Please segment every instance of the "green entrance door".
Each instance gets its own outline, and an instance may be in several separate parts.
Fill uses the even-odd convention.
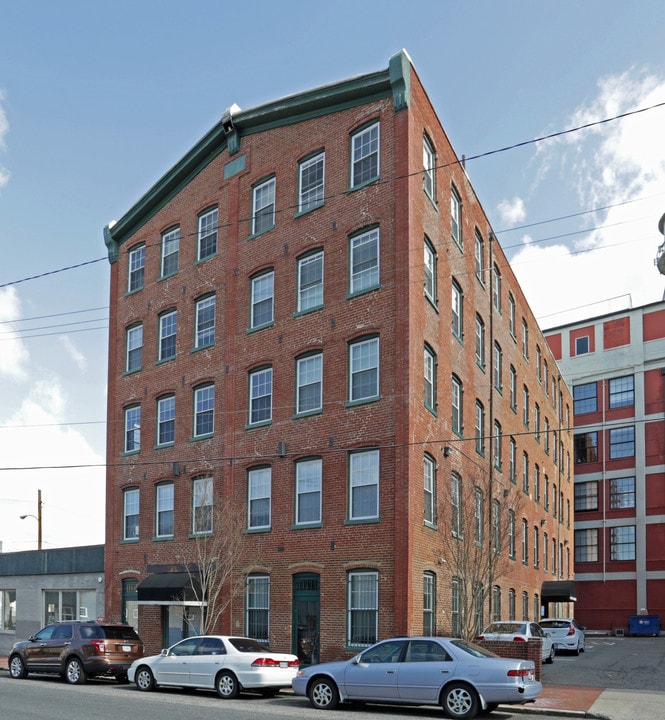
[[[292,644],[292,652],[298,656],[301,665],[309,665],[318,663],[320,654],[319,632],[320,622],[320,575],[313,573],[300,573],[293,576],[293,610],[292,627],[293,631]]]

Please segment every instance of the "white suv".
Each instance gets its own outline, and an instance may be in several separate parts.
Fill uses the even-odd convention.
[[[571,651],[578,655],[585,650],[585,636],[582,628],[577,623],[574,618],[544,618],[539,622],[542,628],[549,633],[556,649]]]

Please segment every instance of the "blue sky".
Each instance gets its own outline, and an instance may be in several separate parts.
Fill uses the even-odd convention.
[[[42,489],[44,548],[103,542],[108,290],[109,271],[102,234],[103,225],[122,216],[235,102],[244,109],[299,91],[387,67],[390,55],[405,47],[459,156],[474,156],[665,102],[665,4],[660,0],[560,0],[548,2],[497,0],[357,0],[224,3],[207,0],[116,0],[112,3],[76,0],[0,0],[0,387],[0,540],[5,551],[36,548],[36,522],[20,514],[36,514],[37,489]],[[662,300],[665,281],[652,264],[661,241],[656,226],[665,208],[665,108],[654,109],[541,142],[468,161],[467,172],[543,328],[577,318]],[[79,515],[73,531],[72,508]]]

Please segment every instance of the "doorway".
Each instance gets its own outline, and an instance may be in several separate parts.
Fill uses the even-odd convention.
[[[320,639],[319,635],[320,621],[320,576],[315,573],[301,573],[293,576],[292,605],[293,609],[292,626],[292,652],[297,655],[301,665],[310,665],[319,663],[320,653]]]

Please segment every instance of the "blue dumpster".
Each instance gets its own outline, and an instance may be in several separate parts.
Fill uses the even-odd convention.
[[[656,636],[660,634],[660,620],[659,616],[647,615],[643,615],[639,616],[629,616],[629,634],[632,636]]]

